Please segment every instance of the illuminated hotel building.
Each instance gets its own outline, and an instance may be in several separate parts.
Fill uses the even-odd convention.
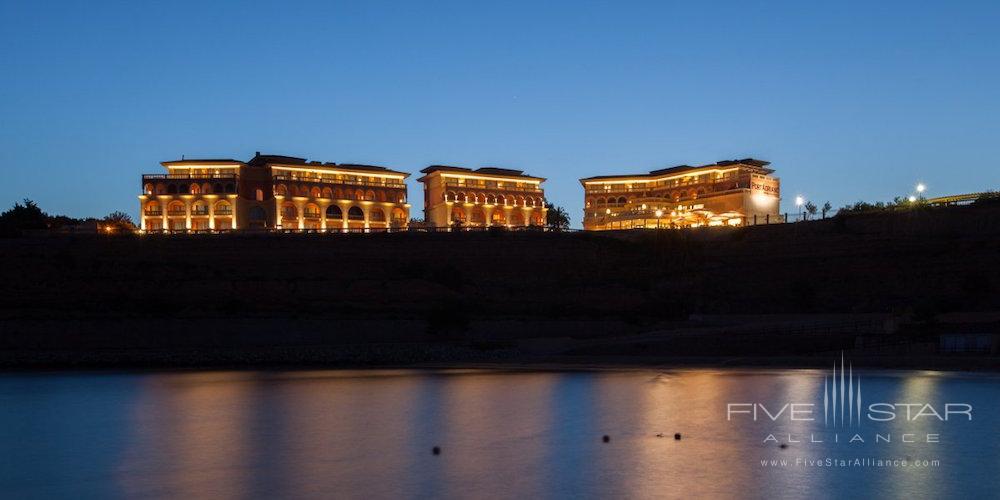
[[[425,223],[431,227],[477,227],[498,226],[511,228],[533,226],[544,226],[546,219],[545,197],[541,184],[545,179],[524,174],[523,171],[488,167],[474,170],[460,167],[434,165],[420,171],[425,175],[418,180],[424,184]]]
[[[670,227],[735,226],[753,223],[777,222],[779,218],[780,180],[771,175],[774,171],[768,168],[769,162],[748,158],[695,167],[685,165],[652,171],[648,174],[592,177],[579,180],[585,189],[584,230],[599,230]]]
[[[382,231],[406,228],[410,216],[405,179],[409,174],[375,166],[326,163],[285,156],[258,154],[247,162],[230,159],[185,159],[160,163],[168,173],[143,175],[140,199],[142,231],[218,231],[236,229],[323,230],[332,231]]]

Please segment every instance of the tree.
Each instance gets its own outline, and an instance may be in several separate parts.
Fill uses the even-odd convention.
[[[551,229],[556,230],[565,230],[569,228],[570,218],[566,211],[562,207],[558,207],[550,203],[546,203],[547,212],[546,217],[546,226]]]
[[[825,202],[821,210],[822,214],[822,218],[825,219],[827,215],[830,211],[832,207],[831,203],[829,201]]]
[[[29,199],[24,199],[24,206],[19,203],[15,203],[14,207],[0,214],[0,233],[7,235],[16,235],[25,230],[47,229],[48,225],[48,216],[38,207],[36,203]]]
[[[104,218],[101,223],[105,231],[109,232],[122,233],[130,232],[134,231],[135,226],[131,218],[128,214],[121,211],[115,211]]]
[[[806,203],[804,207],[806,212],[807,213],[812,216],[816,215],[818,209],[816,205],[810,201]]]

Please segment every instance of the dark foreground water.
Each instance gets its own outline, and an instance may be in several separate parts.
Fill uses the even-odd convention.
[[[812,370],[686,370],[577,373],[510,373],[489,371],[267,372],[0,375],[0,496],[7,498],[169,497],[174,498],[408,498],[582,498],[726,497],[983,498],[1000,496],[1000,377],[926,372],[862,372],[861,387],[865,412],[859,422],[845,416],[846,427],[830,423],[829,398],[825,421],[823,412],[824,372]],[[946,422],[926,413],[926,402],[941,414],[946,403],[972,404],[972,417],[952,414]],[[867,406],[883,402],[894,405],[894,420],[880,423],[868,419]],[[763,410],[775,415],[785,403],[814,404],[812,415],[797,406],[796,420],[788,420],[788,408],[772,423]],[[752,413],[727,415],[728,403],[761,403],[756,423]],[[909,420],[901,403],[921,404],[912,408]]]

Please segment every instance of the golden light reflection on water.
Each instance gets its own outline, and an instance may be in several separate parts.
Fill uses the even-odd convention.
[[[905,470],[849,471],[814,468],[763,469],[759,459],[880,454],[878,447],[793,443],[785,451],[762,439],[771,432],[783,443],[789,434],[805,439],[814,432],[827,441],[834,431],[823,427],[821,405],[817,422],[726,420],[727,403],[763,403],[773,412],[786,402],[818,402],[825,372],[810,370],[786,372],[716,370],[680,370],[663,372],[536,373],[479,371],[280,372],[167,374],[139,377],[139,397],[131,405],[122,432],[128,437],[113,475],[122,495],[133,497],[228,498],[275,498],[291,491],[314,497],[446,497],[491,496],[520,497],[628,497],[632,498],[752,496],[802,496],[816,491],[863,492],[872,485],[898,492],[941,491],[944,472]],[[907,402],[940,400],[939,378],[917,374],[907,377],[864,377],[867,394]],[[929,422],[894,422],[884,431],[925,433],[941,427]],[[433,445],[443,448],[440,456],[431,455]],[[890,447],[893,452],[926,449]]]

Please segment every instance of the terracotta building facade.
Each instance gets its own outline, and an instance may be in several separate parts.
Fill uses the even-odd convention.
[[[434,165],[420,171],[425,175],[418,180],[423,183],[425,223],[428,227],[454,229],[459,228],[499,227],[514,228],[545,225],[547,208],[544,191],[541,185],[546,179],[527,175],[523,171],[489,167],[474,169],[451,166]]]
[[[247,162],[231,159],[187,159],[161,162],[167,173],[143,175],[140,202],[140,230],[147,232],[204,232],[240,229],[298,230],[358,232],[403,230],[407,227],[410,209],[405,181],[409,174],[376,166],[317,162],[291,156],[263,155],[258,153]]]
[[[621,229],[720,226],[737,226],[767,221],[779,222],[780,180],[772,175],[774,170],[768,168],[769,162],[748,158],[740,160],[729,160],[696,167],[684,165],[652,171],[646,174],[597,176],[579,180],[584,187],[585,203],[583,225],[585,230],[614,230]]]

